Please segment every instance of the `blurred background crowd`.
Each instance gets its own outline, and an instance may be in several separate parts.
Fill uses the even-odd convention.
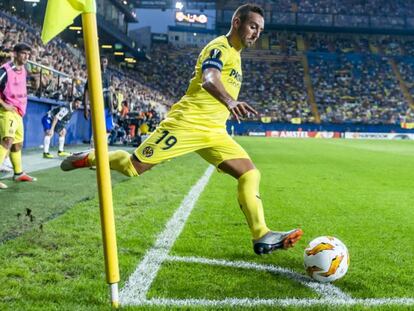
[[[258,119],[266,118],[271,121],[309,123],[315,122],[334,123],[394,124],[414,121],[413,97],[414,93],[414,37],[393,35],[282,31],[268,31],[269,45],[267,49],[255,49],[242,51],[243,81],[240,99],[250,103],[260,112]],[[110,59],[109,70],[112,76],[111,91],[115,108],[116,119],[129,133],[132,122],[136,133],[144,122],[143,131],[151,131],[163,118],[171,105],[184,95],[195,65],[200,48],[191,47],[181,48],[168,43],[155,43],[146,51],[150,58],[138,62],[133,69],[121,66]],[[0,59],[2,63],[10,60],[12,48],[17,42],[27,42],[32,48],[31,61],[28,65],[29,79],[28,84],[30,95],[64,101],[83,97],[87,77],[85,61],[82,51],[75,46],[57,38],[46,46],[41,43],[39,26],[8,11],[0,11]],[[414,9],[414,3],[407,1],[368,0],[364,1],[342,0],[274,0],[262,2],[263,6],[286,12],[299,12],[355,14],[365,12],[380,15],[386,11],[388,15],[403,16],[407,12]],[[227,5],[231,6],[233,1],[228,1]]]

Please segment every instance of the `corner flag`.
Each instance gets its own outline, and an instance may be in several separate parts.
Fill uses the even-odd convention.
[[[72,20],[82,13],[82,17],[83,33],[90,94],[93,132],[95,142],[96,168],[98,189],[103,243],[107,283],[110,285],[112,307],[118,308],[119,302],[118,284],[120,279],[117,252],[115,225],[112,197],[112,192],[110,170],[108,158],[108,151],[105,122],[104,117],[104,106],[100,62],[95,0],[49,0],[47,5],[42,33],[42,39],[44,43],[49,41],[74,21]]]
[[[72,24],[75,18],[79,15],[83,13],[96,13],[96,8],[94,0],[48,0],[44,21],[42,31],[41,38],[44,44],[48,42],[56,36],[61,32],[68,26]]]

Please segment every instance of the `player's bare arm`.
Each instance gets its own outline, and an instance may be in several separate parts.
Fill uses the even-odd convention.
[[[13,112],[17,111],[15,106],[11,105],[10,105],[4,101],[5,100],[0,99],[0,104],[5,110],[9,111],[13,111]]]
[[[202,81],[202,87],[210,94],[226,106],[234,116],[239,123],[241,118],[247,116],[250,112],[257,115],[257,111],[245,102],[234,100],[230,95],[225,89],[223,84],[221,81],[221,73],[219,69],[213,68],[208,68],[203,71]]]

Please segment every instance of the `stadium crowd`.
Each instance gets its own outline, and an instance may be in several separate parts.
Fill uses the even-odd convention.
[[[413,60],[409,61],[401,60],[398,62],[398,66],[401,74],[412,96],[414,96],[414,64]]]
[[[287,61],[284,59],[269,61],[249,59],[243,63],[244,81],[241,92],[240,99],[253,104],[260,113],[259,117],[271,117],[273,121],[280,122],[290,122],[295,118],[299,118],[304,122],[312,122],[313,120],[310,107],[307,98],[306,89],[304,85],[304,78],[303,65],[298,60]]]
[[[381,16],[395,16],[399,17],[404,16],[413,16],[414,8],[414,4],[412,1],[398,0],[366,0],[362,1],[348,0],[269,0],[256,0],[255,3],[262,5],[265,9],[285,13],[303,13],[326,14],[362,15]],[[239,1],[227,1],[225,5],[225,9],[232,9],[238,5]]]
[[[310,62],[312,80],[315,92],[315,96],[322,122],[328,122],[337,123],[350,122],[372,124],[394,124],[402,122],[406,118],[406,114],[409,109],[408,103],[405,99],[389,62],[386,58],[371,55],[362,57],[355,56],[349,57],[343,55],[331,58],[327,58],[322,55],[313,55]]]
[[[58,100],[70,101],[76,98],[81,99],[84,94],[84,89],[87,76],[85,60],[79,50],[57,38],[45,45],[40,40],[40,28],[19,17],[7,12],[2,11],[0,17],[0,62],[4,63],[11,60],[13,46],[19,42],[28,42],[32,48],[30,62],[27,67],[29,76],[28,87],[29,95],[50,98]],[[166,111],[166,107],[171,105],[171,100],[161,93],[154,90],[147,86],[140,83],[134,78],[132,73],[125,70],[121,70],[115,66],[111,66],[109,70],[112,76],[112,89],[115,119],[123,120],[122,124],[134,123],[137,130],[143,122],[152,128],[162,119]],[[123,107],[128,107],[128,113],[120,118]],[[129,118],[138,119],[124,122]],[[136,130],[132,135],[137,134]]]
[[[259,117],[269,117],[276,122],[291,122],[298,119],[302,122],[313,122],[311,103],[308,97],[308,89],[304,82],[306,76],[302,59],[307,56],[310,65],[309,72],[321,120],[334,123],[353,122],[392,124],[412,119],[412,113],[387,58],[395,56],[414,56],[414,38],[383,35],[304,33],[277,31],[269,33],[269,51],[256,51],[257,55],[250,57],[244,51],[243,63],[243,84],[239,99],[252,103],[260,113]],[[154,44],[149,52],[151,60],[138,63],[133,70],[110,65],[109,70],[113,76],[112,89],[117,120],[122,120],[120,126],[128,133],[132,122],[135,135],[143,122],[151,128],[162,119],[168,108],[184,94],[192,74],[199,50],[194,48],[180,49],[171,45]],[[0,52],[4,62],[16,42],[29,42],[32,47],[32,62],[28,69],[30,76],[29,90],[32,95],[69,100],[82,97],[87,76],[85,62],[79,50],[57,38],[45,47],[40,40],[40,28],[7,12],[0,14]],[[289,7],[297,11],[314,10],[312,1],[272,1],[272,6]],[[413,64],[402,61],[398,67],[410,93],[414,95],[412,79]],[[327,10],[336,0],[320,1],[319,10]],[[345,1],[335,9],[340,12],[349,1]],[[366,6],[372,5],[371,1],[366,1]],[[47,66],[41,69],[37,64]]]

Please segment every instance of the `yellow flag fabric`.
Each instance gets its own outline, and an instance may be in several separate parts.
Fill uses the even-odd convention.
[[[48,0],[42,31],[41,38],[44,44],[48,42],[56,36],[61,32],[68,26],[72,24],[75,18],[79,15],[83,13],[96,13],[96,9],[95,0]]]
[[[297,117],[295,118],[291,118],[291,123],[294,124],[301,124],[301,118]]]

